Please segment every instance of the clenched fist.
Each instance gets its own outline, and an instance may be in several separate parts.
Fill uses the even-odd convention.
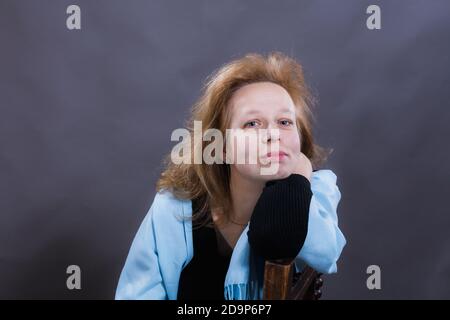
[[[292,173],[299,174],[304,176],[310,181],[311,181],[312,171],[312,166],[311,162],[306,156],[304,153],[300,152],[301,153],[294,154],[293,157],[294,164],[294,168]]]

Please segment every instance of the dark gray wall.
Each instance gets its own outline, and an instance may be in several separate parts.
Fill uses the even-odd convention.
[[[316,134],[318,143],[335,149],[327,166],[336,172],[343,197],[339,207],[340,225],[348,241],[338,265],[339,273],[325,278],[324,298],[450,298],[449,179],[450,93],[449,58],[450,4],[447,0],[347,1],[262,1],[258,0],[206,1],[48,1],[1,0],[0,8],[0,298],[113,298],[117,280],[136,230],[152,202],[162,157],[171,150],[170,133],[182,125],[205,77],[222,64],[246,53],[279,50],[297,57],[304,65],[307,78],[318,99]],[[66,6],[74,3],[80,5],[82,12],[82,31],[69,31],[66,27]],[[372,264],[380,265],[382,273],[382,290],[372,292],[366,288],[366,267]],[[82,291],[66,290],[66,266],[76,264],[82,268]],[[366,7],[371,4],[381,5],[383,29],[371,31],[366,28]]]

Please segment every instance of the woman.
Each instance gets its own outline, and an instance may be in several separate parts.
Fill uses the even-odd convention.
[[[347,241],[338,227],[336,211],[341,195],[336,184],[336,177],[331,170],[315,170],[325,159],[325,152],[314,143],[311,128],[310,96],[305,83],[301,66],[295,60],[280,53],[266,55],[250,54],[227,64],[210,76],[198,101],[194,106],[188,128],[191,139],[183,142],[185,159],[193,160],[197,150],[203,155],[209,144],[207,139],[195,142],[193,147],[186,145],[195,140],[195,121],[200,121],[202,132],[217,128],[225,139],[226,147],[212,153],[213,163],[187,161],[174,163],[172,153],[157,185],[157,193],[152,205],[135,237],[120,277],[116,295],[116,299],[262,299],[264,261],[270,259],[294,259],[297,272],[307,264],[323,274],[337,272],[336,262]],[[258,154],[251,150],[249,142],[236,146],[236,141],[243,137],[257,137]],[[252,158],[257,161],[238,161]],[[228,130],[236,135],[228,135]]]

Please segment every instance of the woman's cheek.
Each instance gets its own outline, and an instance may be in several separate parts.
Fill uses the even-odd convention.
[[[234,164],[236,171],[240,173],[243,176],[250,178],[258,179],[261,177],[260,172],[260,166],[256,164]]]

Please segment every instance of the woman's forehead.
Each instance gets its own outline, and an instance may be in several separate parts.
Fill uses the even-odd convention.
[[[230,100],[231,113],[237,116],[243,116],[265,112],[290,113],[295,114],[295,106],[288,92],[282,87],[276,84],[268,82],[260,82],[262,83],[257,83],[246,85],[235,92]]]

